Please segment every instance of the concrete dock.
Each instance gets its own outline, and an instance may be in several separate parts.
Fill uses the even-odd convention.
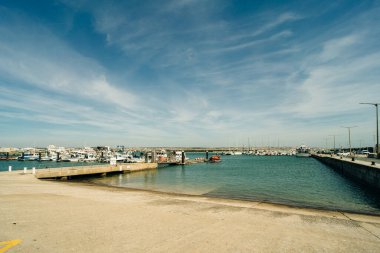
[[[183,162],[181,161],[158,161],[158,164],[161,165],[190,165],[194,164],[203,163],[207,162],[208,160],[204,158],[197,158],[195,159],[190,159]]]
[[[337,156],[325,155],[319,155],[313,154],[312,157],[327,165],[339,173],[350,178],[356,182],[371,188],[377,191],[380,191],[380,165],[377,159],[374,159],[374,161],[364,161],[353,158],[346,158]]]
[[[123,164],[111,165],[104,165],[82,166],[70,167],[54,168],[42,169],[36,170],[36,175],[35,173],[36,178],[41,179],[57,179],[67,177],[67,178],[71,177],[80,176],[101,174],[114,173],[120,172],[119,173],[140,171],[147,170],[156,169],[158,165],[155,163],[121,163]]]

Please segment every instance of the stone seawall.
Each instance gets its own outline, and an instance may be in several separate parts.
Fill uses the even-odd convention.
[[[333,157],[316,155],[312,155],[312,157],[327,165],[339,173],[340,173],[363,185],[371,188],[375,190],[380,192],[380,168],[376,165],[365,164],[364,162],[347,160]]]

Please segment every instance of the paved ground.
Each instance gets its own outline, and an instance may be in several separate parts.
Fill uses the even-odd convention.
[[[321,211],[309,209],[301,209],[255,202],[233,201],[199,197],[172,195],[87,185],[86,184],[37,180],[31,174],[23,175],[17,172],[0,172],[0,253],[6,244],[10,247],[7,252],[180,252],[356,252],[380,252],[380,217],[329,211]]]
[[[380,159],[374,158],[367,158],[366,156],[362,155],[355,155],[355,162],[358,163],[365,165],[374,167],[379,168],[380,168]],[[332,155],[323,155],[319,154],[319,156],[334,157],[332,158],[341,159],[347,161],[352,161],[352,157],[339,156],[335,155],[331,156]],[[375,163],[375,165],[371,165],[372,161],[376,162]]]

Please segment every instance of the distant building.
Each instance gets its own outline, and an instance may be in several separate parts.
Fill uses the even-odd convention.
[[[0,152],[6,152],[4,153],[8,152],[12,152],[19,151],[19,149],[18,148],[10,147],[0,147]]]
[[[125,146],[123,145],[117,145],[116,147],[117,151],[124,151],[125,150]]]

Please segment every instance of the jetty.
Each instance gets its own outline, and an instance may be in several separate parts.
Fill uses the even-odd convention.
[[[206,155],[205,158],[200,157],[193,159],[187,159],[184,151],[178,151],[170,152],[168,156],[166,157],[162,156],[158,157],[156,152],[154,151],[149,154],[147,153],[146,161],[150,155],[150,157],[151,161],[156,162],[160,165],[188,165],[200,163],[204,163],[209,161],[208,155],[208,151],[206,151]]]
[[[380,164],[378,159],[374,159],[371,161],[365,161],[351,157],[334,156],[330,155],[312,154],[312,157],[327,165],[337,172],[353,180],[360,184],[373,189],[380,192]]]
[[[202,163],[208,162],[208,160],[204,158],[198,158],[194,159],[191,159],[183,161],[178,161],[174,160],[174,161],[169,160],[163,161],[157,161],[158,165],[189,165],[193,164]]]
[[[158,165],[157,163],[121,163],[123,164],[111,165],[104,165],[82,166],[68,167],[54,168],[40,169],[36,170],[35,174],[36,178],[41,179],[60,179],[65,178],[69,179],[73,177],[79,176],[96,175],[104,175],[118,173],[127,173],[139,171],[150,170],[156,169]]]

